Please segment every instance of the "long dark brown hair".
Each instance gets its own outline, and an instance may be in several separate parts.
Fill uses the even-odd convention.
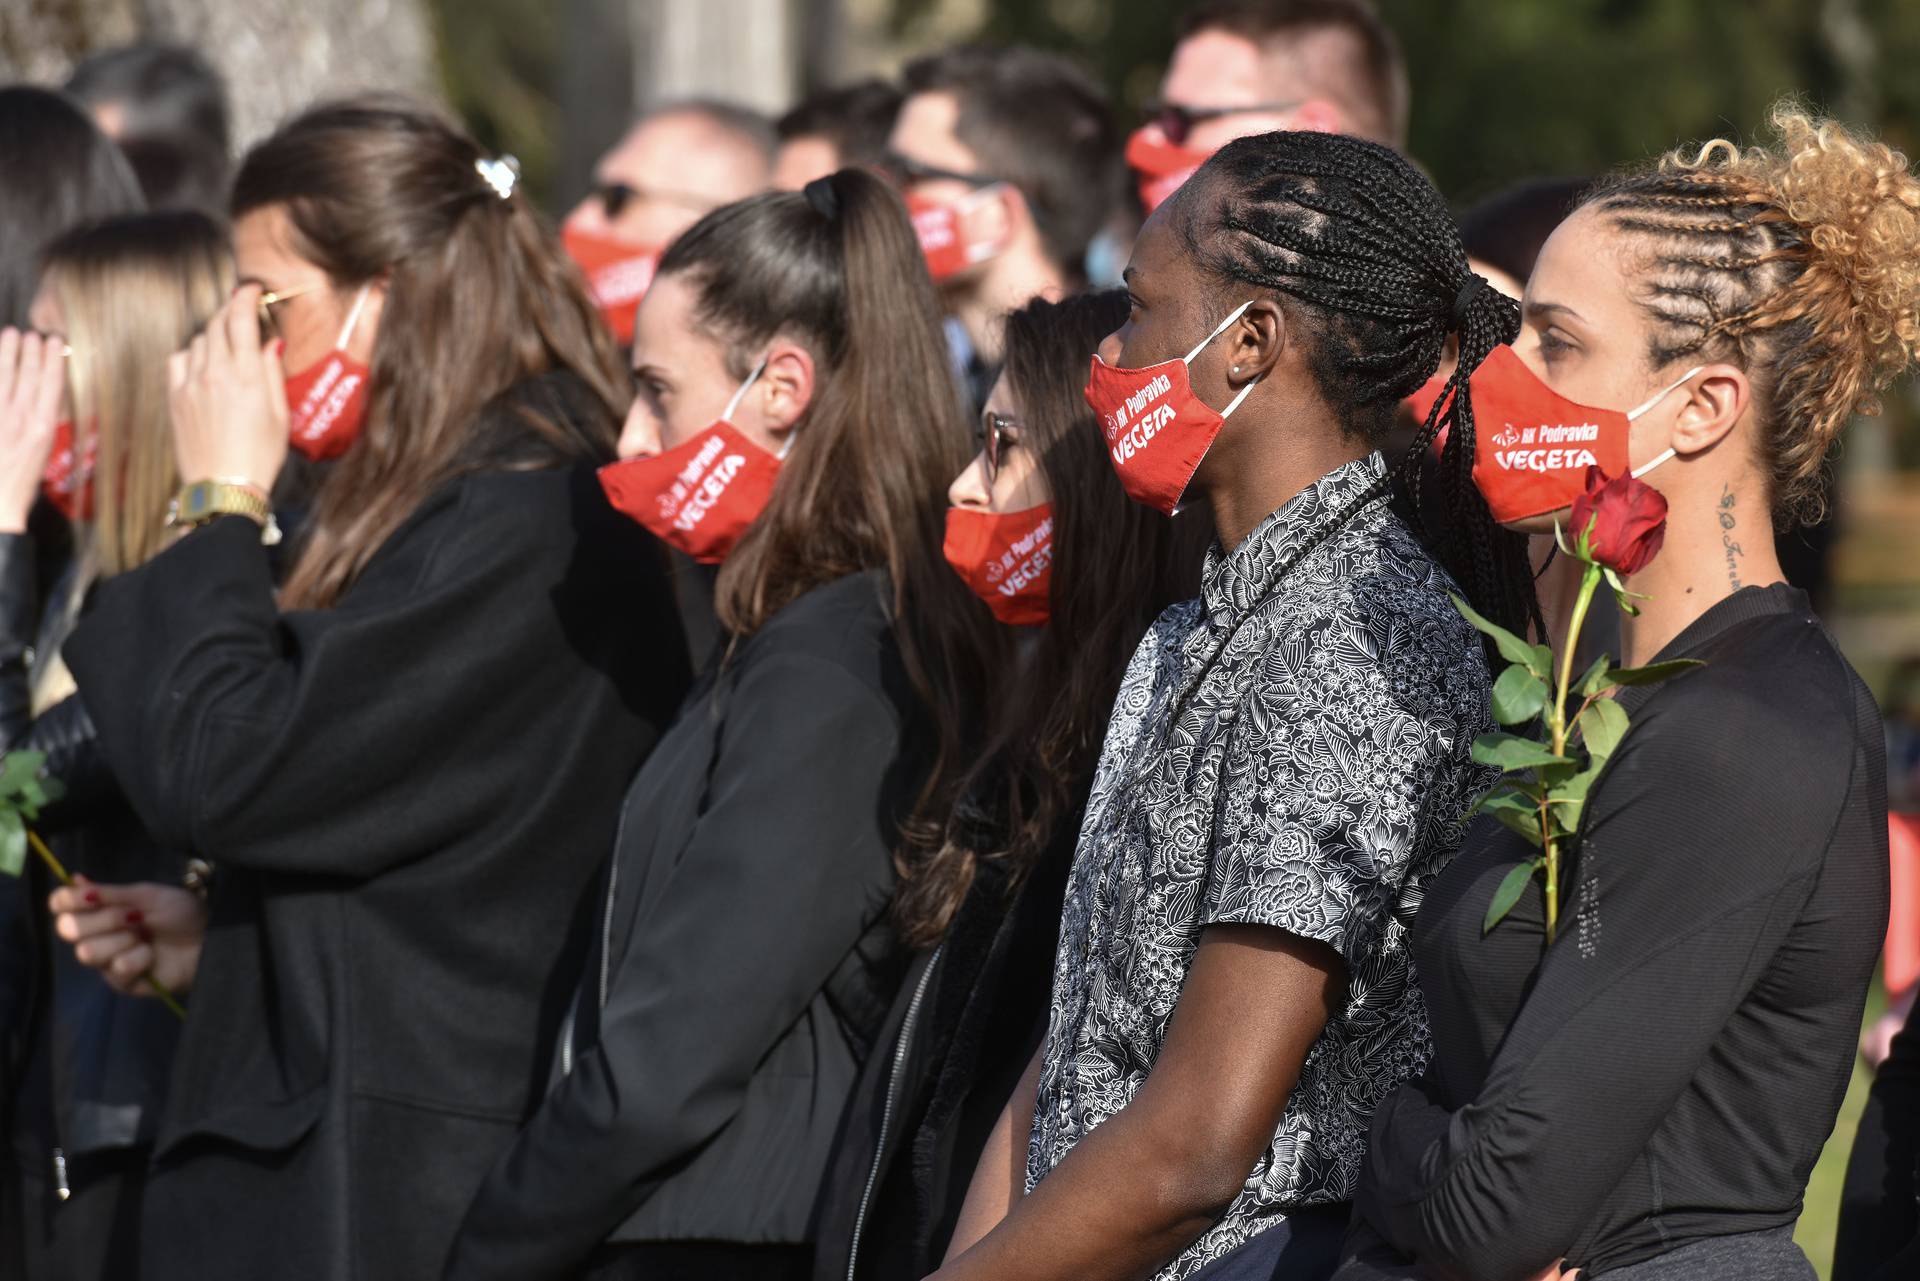
[[[561,370],[579,377],[594,404],[566,413],[515,405],[533,452],[505,466],[544,466],[563,459],[608,460],[630,391],[623,363],[551,230],[517,191],[504,200],[475,167],[487,155],[471,138],[427,109],[404,100],[373,97],[320,106],[301,114],[248,152],[236,180],[231,209],[236,219],[265,206],[284,206],[295,234],[297,252],[323,269],[338,290],[384,279],[386,291],[372,361],[367,418],[362,434],[324,481],[281,601],[288,608],[321,608],[336,602],[380,546],[432,491],[460,473],[503,463],[474,449],[475,425],[490,402],[528,379]]]
[[[753,634],[783,607],[817,586],[870,568],[888,571],[895,634],[907,675],[938,726],[938,756],[916,812],[944,810],[957,768],[973,748],[989,660],[1000,644],[985,606],[946,568],[942,553],[946,486],[968,461],[969,433],[934,291],[903,204],[891,186],[865,171],[848,169],[811,184],[806,193],[769,193],[717,209],[683,234],[660,259],[660,276],[681,274],[695,290],[699,323],[726,344],[728,369],[744,380],[758,352],[777,335],[792,336],[811,352],[819,372],[812,401],[793,431],[793,443],[765,510],[729,555],[717,580],[715,604],[720,623],[736,640]]]
[[[1172,521],[1128,499],[1105,456],[1097,424],[1082,395],[1090,358],[1102,338],[1121,327],[1129,314],[1125,293],[1112,290],[1058,301],[1034,300],[1007,317],[1004,375],[1018,422],[1020,448],[1032,450],[1048,486],[1055,521],[1048,621],[1015,677],[995,693],[995,715],[985,749],[963,776],[958,802],[944,822],[914,826],[900,858],[902,878],[894,903],[896,925],[911,945],[930,946],[944,934],[984,862],[1002,866],[1008,892],[1020,884],[1084,801],[1117,689],[1140,638],[1162,609],[1197,592],[1205,546],[1213,534],[1202,509],[1188,510]]]

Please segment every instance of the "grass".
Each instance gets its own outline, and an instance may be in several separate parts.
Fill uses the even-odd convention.
[[[1848,1157],[1872,1080],[1871,1073],[1856,1059],[1852,1079],[1833,1131],[1809,1180],[1802,1215],[1796,1227],[1795,1239],[1808,1256],[1823,1281],[1830,1275],[1841,1192]],[[1877,978],[1868,1000],[1863,1026],[1879,1018],[1885,1007],[1885,993]]]

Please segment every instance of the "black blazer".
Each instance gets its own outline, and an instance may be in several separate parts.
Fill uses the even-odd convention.
[[[256,526],[232,516],[190,535],[147,566],[106,583],[65,651],[110,762],[138,812],[158,838],[219,864],[208,935],[145,1204],[147,1277],[421,1278],[437,1270],[473,1189],[540,1096],[548,1046],[578,974],[580,925],[615,826],[619,797],[685,688],[687,657],[656,543],[608,506],[584,467],[471,473],[442,487],[391,537],[333,609],[280,614]]]
[[[629,791],[576,1025],[560,1056],[560,1079],[520,1139],[493,1170],[468,1214],[446,1270],[447,1277],[532,1280],[573,1275],[603,1242],[695,1241],[792,1245],[809,1241],[809,1218],[846,1102],[905,966],[887,921],[899,822],[916,797],[931,758],[929,717],[908,685],[890,624],[887,578],[875,571],[839,579],[792,602],[710,671]]]

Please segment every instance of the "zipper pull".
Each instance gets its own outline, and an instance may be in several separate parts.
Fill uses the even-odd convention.
[[[57,1198],[64,1203],[71,1197],[71,1191],[67,1176],[67,1163],[63,1149],[55,1148],[52,1154],[53,1171]]]

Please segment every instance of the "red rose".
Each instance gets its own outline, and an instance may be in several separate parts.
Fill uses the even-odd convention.
[[[1589,534],[1589,550],[1592,561],[1624,575],[1636,574],[1656,556],[1663,543],[1668,504],[1660,492],[1629,475],[1610,479],[1596,466],[1588,467],[1585,493],[1573,501],[1569,534],[1577,540],[1583,532]]]

